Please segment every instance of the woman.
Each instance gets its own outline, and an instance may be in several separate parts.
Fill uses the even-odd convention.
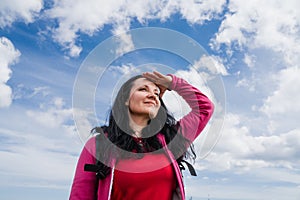
[[[187,153],[187,149],[205,127],[209,120],[213,112],[213,104],[205,95],[182,79],[174,75],[165,75],[155,72],[147,72],[142,75],[131,78],[121,87],[117,95],[110,114],[108,126],[96,127],[94,131],[102,133],[95,137],[92,137],[86,144],[79,158],[73,183],[70,196],[70,200],[92,200],[96,199],[101,200],[148,200],[146,199],[156,200],[185,199],[185,195],[180,166],[184,158],[195,155],[192,148],[192,155]],[[178,122],[169,114],[161,98],[166,90],[174,90],[189,104],[191,111]],[[93,164],[98,161],[97,177],[94,173],[85,171],[87,164]]]

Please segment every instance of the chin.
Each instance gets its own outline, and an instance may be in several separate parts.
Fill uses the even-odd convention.
[[[152,119],[153,119],[157,116],[157,112],[153,113],[155,112],[149,112],[149,118]]]

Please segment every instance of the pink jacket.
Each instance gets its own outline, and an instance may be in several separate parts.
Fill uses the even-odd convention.
[[[105,179],[99,181],[98,190],[96,187],[96,183],[97,179],[95,173],[88,172],[84,171],[84,164],[95,164],[96,146],[95,137],[91,137],[87,142],[81,153],[78,161],[69,200],[94,200],[96,191],[97,190],[98,195],[98,200],[110,200],[114,175],[114,167],[112,167],[111,172]],[[179,121],[182,134],[190,141],[194,141],[204,128],[208,122],[213,112],[214,107],[211,101],[202,93],[196,88],[189,84],[184,80],[171,74],[172,78],[172,83],[169,89],[176,91],[189,105],[192,110]],[[171,151],[167,147],[163,134],[158,133],[157,136],[161,142],[167,154],[172,162],[176,176],[178,184],[176,191],[174,191],[173,200],[185,200],[185,195],[182,177],[178,164]],[[114,166],[116,160],[112,160],[111,166]]]

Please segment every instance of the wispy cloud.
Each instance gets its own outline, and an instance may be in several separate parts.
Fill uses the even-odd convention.
[[[0,122],[0,134],[1,142],[0,155],[3,162],[0,167],[2,172],[1,177],[0,185],[7,186],[8,175],[11,181],[10,185],[26,187],[36,187],[37,183],[41,183],[45,187],[49,188],[54,187],[65,188],[72,181],[73,169],[76,165],[76,158],[82,146],[82,142],[80,141],[74,125],[72,122],[72,110],[67,107],[61,98],[56,98],[49,103],[44,102],[39,110],[30,110],[17,106],[11,106],[10,110],[3,110],[0,114],[1,118],[6,120]],[[18,115],[12,114],[17,112]]]

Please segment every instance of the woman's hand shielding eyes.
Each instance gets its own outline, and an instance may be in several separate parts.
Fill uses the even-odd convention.
[[[146,72],[142,74],[145,78],[151,81],[157,85],[159,87],[160,91],[159,97],[162,98],[162,97],[164,93],[170,86],[172,82],[172,77],[170,76],[164,75],[156,71],[152,71],[154,72]]]

